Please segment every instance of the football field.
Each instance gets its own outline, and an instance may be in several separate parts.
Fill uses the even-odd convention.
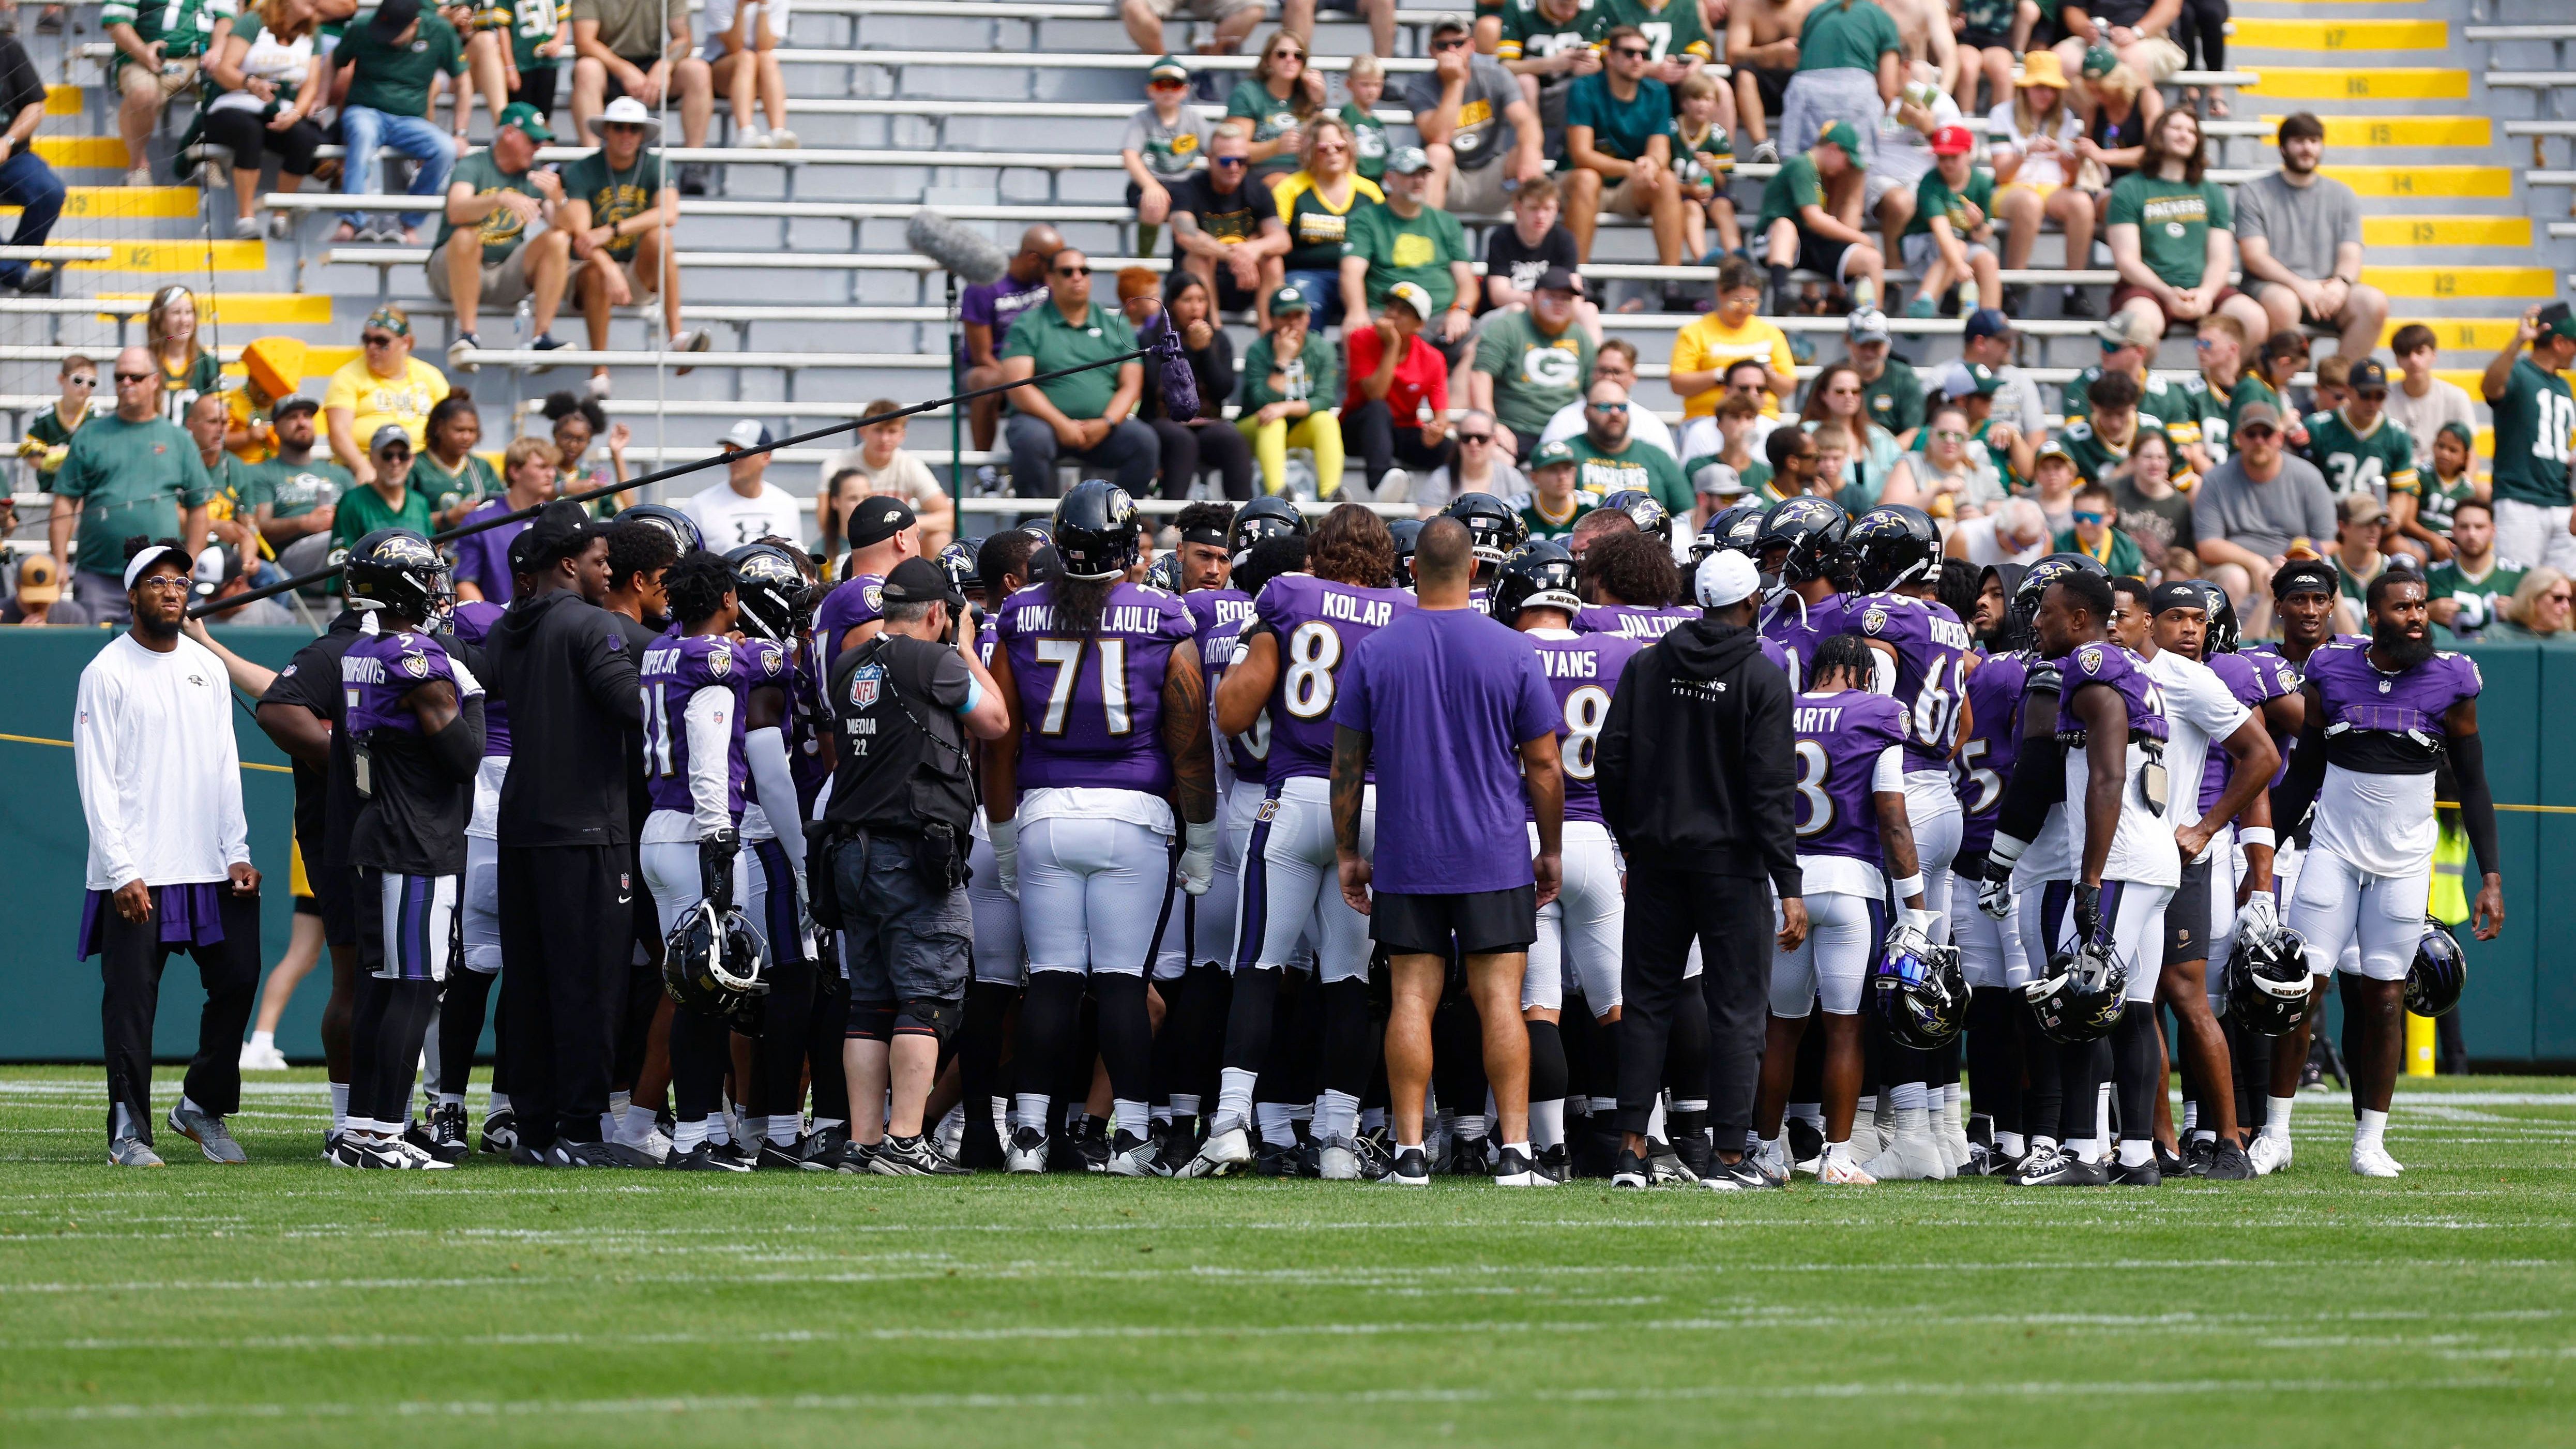
[[[2566,1446],[2576,1433],[2576,1080],[2486,1077],[2405,1084],[2389,1133],[2404,1179],[2366,1182],[2345,1171],[2350,1117],[2338,1095],[2303,1099],[2293,1167],[2259,1183],[2013,1191],[1987,1180],[1731,1195],[1586,1184],[1519,1192],[1448,1178],[1425,1191],[1310,1182],[536,1173],[480,1158],[453,1173],[349,1173],[318,1161],[327,1104],[318,1072],[257,1074],[235,1125],[253,1165],[218,1169],[165,1129],[161,1172],[105,1165],[100,1074],[92,1069],[0,1068],[0,1445],[836,1445],[1475,1444],[2263,1445]]]

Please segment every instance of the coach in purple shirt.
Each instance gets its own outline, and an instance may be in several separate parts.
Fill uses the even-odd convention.
[[[1556,736],[1559,714],[1535,650],[1523,636],[1470,605],[1469,590],[1475,561],[1465,526],[1443,517],[1423,526],[1413,559],[1419,605],[1361,643],[1342,672],[1330,790],[1343,893],[1353,908],[1371,917],[1371,937],[1390,952],[1393,994],[1385,1047],[1397,1147],[1391,1181],[1428,1182],[1422,1115],[1432,1059],[1430,1028],[1454,935],[1483,1028],[1485,1067],[1497,1108],[1495,1182],[1506,1187],[1536,1184],[1528,1141],[1528,1041],[1518,998],[1538,910],[1558,895],[1563,787]],[[1360,853],[1359,818],[1370,767],[1375,769],[1376,868]],[[1540,841],[1535,860],[1527,853],[1525,822],[1534,817]]]
[[[995,386],[1004,381],[998,354],[1013,323],[1022,312],[1047,300],[1046,275],[1050,258],[1066,244],[1054,227],[1041,223],[1027,228],[1001,279],[965,288],[961,301],[963,388],[968,391]],[[1004,400],[998,395],[974,400],[969,406],[973,446],[980,451],[991,448]]]

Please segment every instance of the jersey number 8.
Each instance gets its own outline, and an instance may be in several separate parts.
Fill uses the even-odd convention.
[[[1343,655],[1343,646],[1334,627],[1320,620],[1300,624],[1287,639],[1287,661],[1280,685],[1283,702],[1290,715],[1299,719],[1315,719],[1328,715],[1334,705],[1336,669]]]
[[[1567,734],[1561,753],[1562,767],[1567,778],[1587,782],[1593,780],[1598,736],[1604,726],[1611,701],[1608,693],[1598,686],[1587,685],[1573,691],[1564,702],[1564,718]]]

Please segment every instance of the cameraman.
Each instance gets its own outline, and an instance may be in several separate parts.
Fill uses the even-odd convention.
[[[973,650],[960,645],[975,634],[963,600],[933,563],[915,556],[898,563],[882,584],[883,630],[836,658],[826,691],[835,719],[839,761],[824,818],[827,869],[815,873],[818,918],[844,931],[851,1001],[846,1060],[853,1141],[843,1169],[895,1176],[958,1172],[923,1137],[923,1116],[945,1038],[959,1022],[968,974],[972,920],[966,894],[966,858],[976,799],[963,736],[997,739],[1009,724],[1003,698]],[[891,1077],[892,1120],[877,1121]]]

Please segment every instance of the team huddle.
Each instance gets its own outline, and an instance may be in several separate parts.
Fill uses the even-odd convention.
[[[2427,912],[2439,809],[2456,808],[2481,873],[2473,925],[2490,939],[2503,921],[2495,828],[2476,732],[2476,666],[2432,647],[2421,580],[2393,570],[2369,585],[2369,637],[2332,636],[2333,568],[2293,560],[2273,580],[2284,640],[2241,647],[2227,594],[2204,583],[2115,579],[2082,554],[1982,569],[1947,560],[1925,514],[1803,498],[1718,513],[1677,562],[1672,518],[1645,493],[1615,495],[1562,542],[1533,541],[1502,499],[1469,493],[1428,523],[1345,505],[1312,524],[1282,500],[1188,506],[1160,557],[1124,491],[1093,481],[1070,491],[1051,520],[914,558],[903,505],[871,499],[835,587],[777,539],[714,555],[671,510],[629,510],[600,549],[543,522],[511,549],[514,570],[598,556],[601,589],[635,589],[639,876],[634,961],[665,987],[622,1013],[617,1087],[599,1132],[521,1133],[506,1048],[480,1146],[533,1164],[949,1175],[984,1169],[1420,1182],[1443,1171],[1524,1187],[1588,1178],[1733,1190],[1991,1175],[2025,1187],[2250,1178],[2288,1167],[2298,1073],[2331,976],[2344,1002],[2357,1174],[2396,1176],[2383,1136],[2408,1011],[2449,1011],[2464,979],[2461,947]],[[509,710],[483,683],[521,605],[454,604],[436,551],[391,529],[353,550],[346,588],[365,624],[337,647],[357,796],[361,974],[348,1103],[327,1155],[351,1167],[451,1167],[472,1155],[462,1089],[495,975],[514,971],[496,878],[511,809]],[[1636,941],[1683,924],[1630,918],[1633,809],[1604,808],[1603,779],[1637,772],[1640,674],[1687,689],[1712,641],[1786,677],[1787,724],[1744,763],[1794,805],[1794,892],[1774,889],[1748,1062],[1698,989],[1640,988]],[[1443,837],[1438,782],[1415,778],[1387,812],[1353,705],[1446,667],[1378,635],[1432,602],[1430,527],[1451,547],[1474,612],[1515,632],[1546,683],[1515,772],[1535,868],[1536,939],[1472,917],[1388,923],[1465,845]],[[1454,988],[1502,954],[1518,967],[1518,1025],[1507,992],[1435,991],[1424,1081],[1397,959],[1446,952]],[[1682,979],[1747,968],[1701,925]],[[434,1026],[426,1123],[411,1122],[411,1069]],[[2167,1011],[2184,1084],[2179,1117],[2168,1102]],[[867,828],[899,800],[928,826]]]

